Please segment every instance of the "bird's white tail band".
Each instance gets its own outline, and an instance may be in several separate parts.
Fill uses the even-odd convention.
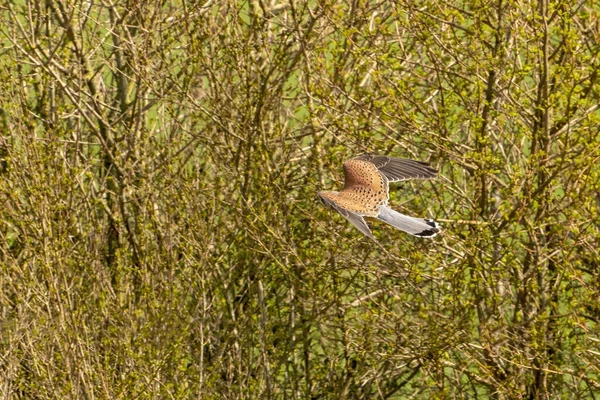
[[[437,235],[441,230],[438,223],[430,219],[426,219],[410,217],[397,212],[386,206],[379,206],[379,214],[377,218],[395,227],[400,230],[418,237],[427,238],[431,238]]]

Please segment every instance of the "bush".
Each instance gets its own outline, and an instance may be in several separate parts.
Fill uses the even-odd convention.
[[[151,1],[83,2],[52,0],[44,2],[6,2],[1,11],[0,219],[1,389],[3,397],[32,398],[488,398],[591,398],[600,394],[599,309],[600,99],[600,8],[589,3],[445,2],[425,0],[395,2],[227,2]],[[442,221],[444,232],[433,240],[420,240],[370,220],[379,244],[369,241],[337,214],[315,202],[315,191],[343,186],[342,161],[366,151],[428,161],[441,171],[439,180],[392,185],[390,202],[397,210]]]

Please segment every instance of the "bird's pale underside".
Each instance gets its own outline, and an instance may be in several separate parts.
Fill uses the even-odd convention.
[[[363,217],[370,217],[377,218],[403,231],[418,237],[432,238],[440,232],[439,224],[432,220],[407,216],[393,210],[387,206],[389,198],[389,182],[395,182],[413,179],[429,179],[437,177],[437,171],[424,162],[385,156],[371,155],[362,155],[347,161],[343,164],[345,176],[344,188],[340,191],[322,191],[317,193],[324,204],[339,212],[364,234],[370,238],[375,240]]]

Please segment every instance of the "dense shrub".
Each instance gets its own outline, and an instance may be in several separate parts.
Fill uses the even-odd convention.
[[[591,398],[600,394],[599,301],[600,110],[600,8],[590,2],[441,1],[266,2],[114,1],[40,0],[7,2],[0,8],[0,285],[0,392],[7,398],[443,398]],[[394,184],[390,199],[396,210],[441,221],[445,231],[433,240],[420,240],[370,220],[379,244],[369,241],[340,216],[315,202],[315,191],[342,186],[342,161],[366,151],[428,161],[441,171],[438,181]]]

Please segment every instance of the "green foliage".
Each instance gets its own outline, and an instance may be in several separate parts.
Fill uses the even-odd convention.
[[[482,1],[318,2],[73,2],[53,0],[6,3],[0,10],[0,215],[1,393],[4,398],[425,398],[591,398],[600,395],[599,313],[600,237],[600,83],[600,8],[590,3]],[[391,203],[400,210],[440,220],[445,231],[432,241],[415,239],[374,221],[375,244],[315,200],[315,191],[342,186],[342,161],[364,152],[427,160],[441,171],[438,181],[397,184],[391,188]]]

